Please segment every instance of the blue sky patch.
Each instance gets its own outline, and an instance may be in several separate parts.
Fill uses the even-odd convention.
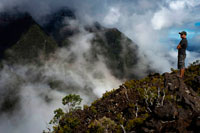
[[[200,26],[200,22],[197,22],[196,21],[195,26]]]
[[[185,31],[187,32],[187,38],[190,39],[191,39],[197,35],[199,35],[200,33],[200,32],[194,31],[196,30],[186,29],[181,29],[183,30],[179,29],[171,29],[168,34],[168,37],[172,39],[180,39],[180,35],[178,33],[184,30]]]

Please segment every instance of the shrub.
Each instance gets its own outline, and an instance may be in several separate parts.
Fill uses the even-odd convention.
[[[129,131],[134,128],[144,123],[144,121],[150,116],[146,113],[141,116],[141,117],[128,120],[128,123],[127,121],[125,129],[128,131]]]
[[[91,106],[90,108],[92,111],[92,112],[96,114],[97,112],[97,111],[95,106]]]
[[[110,90],[112,91],[106,91],[106,93],[104,93],[102,98],[105,98],[112,94],[115,90],[115,89]]]
[[[88,127],[89,128],[89,132],[94,133],[98,133],[109,132],[113,132],[117,129],[117,125],[114,121],[109,118],[108,119],[105,115],[104,117],[98,120],[94,120],[93,123],[92,121]]]
[[[55,110],[54,113],[55,114],[53,118],[49,123],[49,124],[53,124],[53,132],[60,133],[71,133],[75,127],[76,128],[79,124],[80,122],[78,118],[73,116],[72,113],[74,111],[77,109],[78,109],[82,108],[79,106],[82,100],[82,98],[78,95],[72,94],[70,94],[66,96],[62,99],[62,104],[64,105],[68,105],[68,112],[62,112],[64,111],[60,108]],[[60,124],[60,123],[64,123],[65,124]],[[49,132],[51,132],[50,130],[49,128]],[[45,131],[42,132],[45,133]]]
[[[82,100],[83,99],[79,96],[81,95],[70,94],[66,96],[62,99],[62,104],[65,105],[69,106],[68,107],[68,112],[78,109],[82,108],[79,106]]]
[[[57,124],[58,123],[60,119],[64,114],[63,110],[60,108],[58,110],[57,108],[54,112],[54,114],[55,114],[53,118],[49,123],[50,124]]]

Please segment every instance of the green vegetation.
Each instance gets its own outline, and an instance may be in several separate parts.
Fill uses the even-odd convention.
[[[91,105],[94,105],[102,99],[99,98],[95,100]]]
[[[133,108],[134,109],[135,108],[135,104],[133,103],[129,103],[128,106],[129,104],[129,108]]]
[[[70,94],[66,96],[62,99],[62,104],[64,105],[68,105],[68,110],[69,111],[65,112],[60,108],[55,110],[54,113],[55,114],[53,118],[49,123],[49,124],[53,124],[53,133],[69,133],[73,132],[74,128],[76,128],[79,124],[80,122],[78,118],[72,115],[73,111],[74,111],[81,108],[79,106],[82,100],[79,95],[71,94]],[[65,124],[61,126],[60,123],[61,122],[65,123]],[[43,132],[45,133],[45,131]]]
[[[113,92],[117,89],[113,89],[110,91],[105,91],[107,92],[103,94],[102,99],[107,97],[112,94],[113,94]]]
[[[50,122],[49,124],[54,124],[58,123],[61,118],[64,114],[63,110],[60,108],[58,110],[57,108],[54,112],[54,114],[55,114],[53,118]]]
[[[95,106],[91,106],[90,108],[92,112],[96,114],[97,112],[96,107]]]
[[[131,81],[126,81],[124,85],[129,89],[130,89],[135,87],[137,83],[137,80],[129,80]]]
[[[137,126],[139,126],[143,124],[144,122],[149,116],[146,112],[145,114],[141,115],[141,117],[139,117],[132,119],[128,120],[128,122],[127,122],[125,127],[126,131],[129,131]]]
[[[84,105],[83,108],[85,110],[86,110],[90,107],[88,105]]]
[[[139,95],[141,100],[146,99],[148,96],[148,99],[153,99],[153,100],[157,99],[158,95],[157,92],[158,94],[158,88],[162,87],[163,89],[164,87],[164,80],[163,76],[159,75],[156,76],[152,78],[148,77],[147,77],[140,80],[132,80],[125,82],[124,86],[125,85],[128,89],[134,89],[134,87],[137,91]]]
[[[12,63],[20,62],[20,63],[24,62],[25,63],[31,63],[29,62],[36,63],[40,63],[39,60],[40,59],[44,58],[45,60],[49,55],[49,54],[54,52],[57,47],[57,45],[55,41],[45,34],[37,24],[35,24],[30,27],[30,28],[26,33],[22,35],[19,41],[9,49],[5,51],[5,55],[6,59],[10,61]]]
[[[195,62],[188,67],[185,72],[185,77],[184,82],[189,86],[194,89],[194,91],[198,92],[199,95],[200,93],[200,88],[198,83],[197,85],[195,78],[198,76],[200,76],[200,66],[199,61],[197,61]]]
[[[82,100],[82,98],[80,98],[80,95],[70,94],[66,96],[62,99],[62,104],[64,105],[68,105],[69,112],[73,111],[77,109],[78,109],[82,108],[79,106]]]
[[[101,32],[104,34],[99,34],[97,33],[92,41],[91,53],[92,57],[90,60],[94,61],[98,60],[98,56],[101,55],[105,57],[105,62],[107,66],[108,67],[112,70],[112,74],[119,78],[123,78],[126,77],[127,79],[127,74],[130,75],[130,73],[129,69],[132,69],[137,62],[137,49],[136,45],[132,45],[132,41],[123,35],[119,30],[115,29],[109,29]],[[131,73],[134,75],[132,76],[137,76],[133,74],[135,73]]]
[[[92,104],[93,105],[94,105],[99,101],[105,98],[106,98],[112,94],[113,94],[113,93],[116,89],[113,88],[111,91],[106,91],[101,98],[96,99]]]
[[[175,68],[171,68],[172,73],[178,73],[178,70],[174,69]]]
[[[93,123],[92,121],[88,127],[89,130],[87,131],[90,133],[103,133],[107,131],[111,131],[113,132],[117,131],[117,128],[119,128],[115,122],[109,118],[108,119],[105,115],[104,117],[98,120],[94,120]]]
[[[117,116],[117,120],[118,120],[120,125],[124,125],[124,123],[125,119],[121,113],[118,113]]]
[[[129,132],[134,131],[138,132],[143,131],[142,127],[147,127],[145,121],[149,121],[154,120],[154,116],[158,114],[157,118],[162,117],[163,112],[158,110],[158,112],[154,111],[155,108],[160,109],[164,106],[169,106],[173,105],[178,111],[184,109],[185,107],[183,103],[177,95],[174,89],[168,89],[164,85],[164,75],[157,74],[151,74],[144,78],[140,80],[132,80],[128,81],[123,84],[126,87],[120,87],[120,90],[114,89],[103,94],[103,96],[92,103],[91,106],[84,105],[84,110],[78,110],[81,101],[79,96],[70,94],[63,99],[63,104],[69,106],[69,102],[72,109],[69,112],[65,113],[60,109],[54,111],[55,117],[51,120],[54,125],[54,132],[62,132],[60,133],[68,132],[72,132],[83,131],[89,133],[94,133],[113,132],[120,133],[124,131]],[[198,93],[200,91],[199,82],[195,80],[196,76],[199,76],[200,72],[200,65],[196,65],[192,64],[187,68],[184,80],[189,86],[196,87]],[[172,70],[172,78],[175,78],[175,83],[169,81],[173,86],[171,87],[175,87],[177,82],[175,76],[176,70]],[[176,116],[176,110],[173,115]],[[170,112],[166,108],[166,112]],[[174,119],[173,117],[169,119]]]
[[[175,96],[171,94],[167,94],[165,97],[165,99],[166,99],[172,102],[176,101],[176,96]]]
[[[73,133],[75,128],[80,124],[79,118],[75,117],[71,116],[73,115],[67,114],[69,115],[64,115],[66,116],[62,117],[61,121],[66,124],[61,126],[62,125],[55,125],[53,128],[54,132],[53,130],[53,133]]]

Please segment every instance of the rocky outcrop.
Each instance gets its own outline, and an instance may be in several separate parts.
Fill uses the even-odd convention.
[[[143,79],[139,80],[131,80],[126,82],[117,89],[105,93],[102,98],[98,99],[91,104],[91,106],[84,106],[83,110],[79,109],[69,113],[67,113],[60,118],[58,125],[56,125],[53,132],[65,131],[70,132],[116,132],[126,132],[130,133],[137,132],[199,132],[200,130],[200,86],[198,86],[199,80],[199,76],[196,76],[199,74],[200,66],[199,64],[193,64],[186,69],[185,77],[183,79],[178,77],[177,69],[170,73],[165,73],[161,75],[157,73],[152,74]],[[196,82],[198,88],[194,88],[189,84],[187,84],[191,82]],[[76,119],[77,125],[73,123]]]
[[[175,99],[171,101],[172,100],[165,101],[165,104],[161,107],[155,107],[154,111],[153,112],[155,116],[159,120],[161,120],[155,125],[160,125],[159,127],[155,128],[156,130],[154,131],[165,132],[184,132],[195,131],[199,131],[199,127],[198,123],[200,119],[200,96],[191,88],[187,86],[181,78],[178,78],[176,74],[172,74],[166,73],[164,74],[165,82],[164,80],[165,88],[168,92],[168,96],[175,97]]]

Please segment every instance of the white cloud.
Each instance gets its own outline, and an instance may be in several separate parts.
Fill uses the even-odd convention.
[[[20,97],[17,105],[19,109],[14,110],[14,115],[10,115],[5,112],[0,115],[0,126],[1,132],[6,133],[26,133],[24,132],[32,133],[41,132],[46,129],[47,124],[53,116],[53,111],[58,108],[63,106],[61,104],[61,99],[68,94],[74,93],[80,95],[83,99],[82,104],[89,104],[94,101],[97,97],[101,97],[103,93],[110,90],[114,88],[118,88],[122,82],[112,75],[110,71],[106,66],[103,59],[101,57],[97,62],[93,63],[89,62],[84,56],[91,56],[89,51],[91,47],[91,39],[93,39],[93,34],[85,31],[81,24],[78,24],[80,22],[71,22],[70,20],[71,28],[74,28],[74,24],[77,24],[80,32],[81,33],[76,34],[70,38],[68,38],[72,43],[70,48],[59,48],[51,58],[47,61],[43,61],[44,65],[39,67],[32,65],[15,65],[9,66],[4,63],[4,68],[0,72],[0,92],[2,96],[0,98],[0,109],[3,101],[7,98],[5,94],[18,90],[16,94]],[[52,89],[50,83],[57,84],[51,81],[59,81],[58,86]],[[14,97],[15,94],[10,93],[10,97]]]
[[[168,27],[172,25],[173,24],[170,17],[171,13],[168,9],[164,8],[163,7],[160,11],[155,13],[151,21],[152,25],[155,30],[160,30],[160,29]]]
[[[185,2],[187,1],[183,1],[177,0],[179,1],[172,1],[169,3],[169,7],[174,10],[180,10],[184,9],[187,3]]]
[[[108,25],[112,25],[118,22],[119,19],[121,15],[119,9],[115,7],[111,7],[108,13],[105,17],[103,21],[104,23],[104,24]]]
[[[200,2],[199,2],[195,0],[176,0],[172,1],[170,0],[166,2],[169,5],[167,6],[161,6],[161,9],[155,12],[152,18],[151,23],[154,29],[156,30],[160,30],[164,28],[168,28],[175,25],[181,25],[186,21],[192,19],[191,11],[194,7],[199,5],[200,3]]]
[[[171,9],[178,10],[186,8],[191,8],[199,5],[200,3],[200,1],[198,0],[169,0],[165,3],[169,4],[169,6]]]

